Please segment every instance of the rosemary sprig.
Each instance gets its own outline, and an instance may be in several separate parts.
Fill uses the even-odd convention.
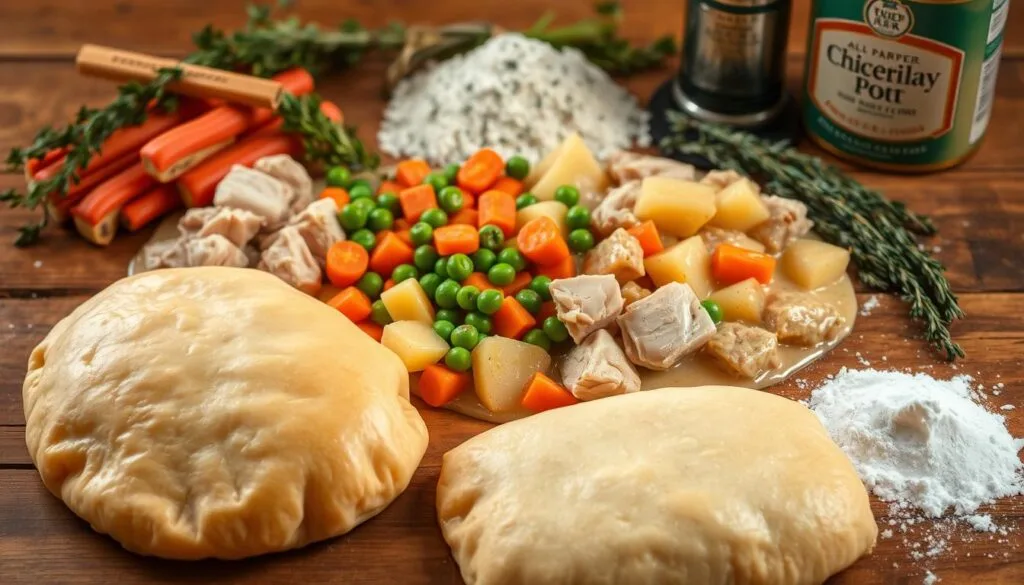
[[[315,94],[298,97],[285,93],[278,107],[278,112],[284,122],[283,131],[297,133],[303,140],[306,161],[330,166],[349,166],[357,169],[378,167],[379,158],[375,153],[370,153],[360,141],[355,138],[355,128],[343,128],[333,122],[320,111],[321,99]]]
[[[945,276],[943,265],[919,248],[913,234],[932,235],[936,231],[931,221],[908,210],[904,205],[887,200],[882,194],[864,186],[834,167],[785,143],[773,143],[744,132],[670,113],[673,132],[663,140],[662,147],[668,151],[705,157],[716,167],[737,170],[764,181],[766,192],[798,200],[806,204],[817,231],[825,240],[850,250],[862,282],[874,288],[897,293],[910,307],[910,316],[923,324],[926,339],[943,352],[949,361],[965,355],[962,348],[953,341],[949,329],[950,323],[965,316]]]

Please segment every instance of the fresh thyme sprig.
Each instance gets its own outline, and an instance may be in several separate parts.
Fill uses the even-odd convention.
[[[962,348],[953,341],[949,329],[950,323],[965,316],[945,276],[942,264],[921,250],[913,234],[932,235],[936,231],[930,220],[906,209],[904,205],[891,201],[817,158],[799,151],[785,143],[773,143],[744,132],[670,113],[672,133],[662,141],[662,147],[668,151],[704,157],[717,167],[745,173],[765,182],[766,192],[798,200],[807,205],[816,230],[825,240],[850,250],[862,282],[876,289],[894,292],[910,305],[910,317],[923,323],[926,339],[943,352],[949,361],[965,355]]]
[[[283,131],[296,133],[302,137],[306,160],[313,163],[319,163],[329,166],[346,166],[358,169],[375,168],[379,165],[379,155],[369,152],[361,142],[355,138],[355,128],[344,128],[333,122],[320,111],[321,99],[315,93],[298,97],[285,93],[278,107],[278,112],[284,122]]]

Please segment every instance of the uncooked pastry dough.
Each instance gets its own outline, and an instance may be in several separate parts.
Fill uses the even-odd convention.
[[[759,583],[776,585],[820,583],[873,548],[877,531],[866,492],[849,461],[832,441],[813,413],[796,402],[754,390],[710,386],[686,389],[672,388],[612,397],[550,411],[493,428],[445,454],[437,494],[439,522],[467,585],[606,585],[673,583],[706,585]]]
[[[408,400],[408,376],[400,360],[335,311],[261,271],[229,268],[187,268],[147,272],[115,283],[60,321],[32,353],[23,391],[28,449],[47,488],[98,531],[109,534],[131,551],[174,559],[239,558],[298,547],[348,531],[381,511],[405,489],[428,444],[425,424]]]

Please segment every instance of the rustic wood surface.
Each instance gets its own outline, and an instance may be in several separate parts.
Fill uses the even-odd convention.
[[[434,491],[442,454],[488,426],[444,411],[422,409],[431,433],[429,450],[409,489],[387,511],[350,534],[300,551],[243,562],[172,563],[141,558],[123,551],[110,539],[96,534],[42,487],[24,445],[20,390],[28,353],[54,323],[89,296],[123,275],[127,261],[147,236],[120,237],[108,250],[98,250],[60,230],[50,231],[42,245],[20,251],[8,245],[28,213],[0,211],[0,583],[138,583],[161,582],[258,583],[309,582],[396,584],[462,582],[434,521]],[[972,160],[951,172],[921,177],[887,176],[853,169],[863,180],[935,219],[941,235],[928,243],[947,267],[969,317],[953,330],[970,357],[955,367],[935,359],[906,318],[903,304],[882,295],[880,307],[858,320],[854,333],[841,347],[797,377],[811,385],[843,367],[885,367],[926,371],[941,376],[968,373],[987,386],[1005,384],[999,395],[989,395],[989,406],[1023,405],[1024,292],[1024,10],[1011,10],[993,123],[984,145]],[[39,0],[0,2],[0,152],[28,142],[40,125],[63,123],[82,103],[99,104],[113,94],[109,84],[77,77],[70,61],[81,42],[96,42],[167,55],[187,53],[190,34],[209,21],[230,29],[244,20],[241,0],[181,0],[176,2]],[[880,540],[875,551],[832,580],[844,584],[919,583],[928,569],[948,583],[1024,583],[1024,497],[983,508],[1009,535],[984,535],[956,529],[949,538],[949,549],[938,557],[915,561],[903,534]],[[331,23],[351,16],[374,26],[394,19],[439,23],[484,17],[509,27],[527,26],[549,5],[557,5],[561,18],[579,18],[590,12],[587,0],[496,2],[449,0],[443,2],[318,0],[299,3],[303,17]],[[323,82],[321,92],[344,107],[347,120],[358,123],[371,144],[383,106],[379,93],[384,64],[377,60]],[[626,35],[637,40],[678,31],[682,18],[681,0],[627,0]],[[808,2],[797,2],[790,44],[790,72],[793,88],[799,87]],[[635,77],[625,83],[642,99],[647,99],[668,71]],[[771,391],[804,399],[808,384],[793,380]],[[1013,435],[1024,436],[1024,411],[1005,411]],[[0,176],[0,189],[18,183],[18,178]],[[874,511],[881,518],[886,508],[875,500]],[[859,288],[862,303],[873,293]]]

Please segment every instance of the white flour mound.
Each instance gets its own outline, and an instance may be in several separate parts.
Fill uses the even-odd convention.
[[[924,374],[913,375],[892,371],[844,370],[811,394],[810,404],[832,437],[850,458],[865,484],[881,499],[915,507],[931,517],[939,517],[951,508],[956,515],[971,514],[981,505],[999,498],[1024,493],[1024,479],[1018,452],[1023,445],[1009,434],[1002,416],[987,411],[973,400],[968,377],[957,377],[947,381],[937,380]]]
[[[438,64],[399,83],[385,112],[378,138],[381,149],[395,156],[421,157],[435,164],[461,162],[482,147],[490,147],[506,158],[518,153],[535,163],[555,148],[572,132],[577,132],[600,158],[638,143],[641,147],[649,144],[648,117],[632,96],[574,48],[556,49],[546,43],[511,33],[497,36],[470,52]]]

